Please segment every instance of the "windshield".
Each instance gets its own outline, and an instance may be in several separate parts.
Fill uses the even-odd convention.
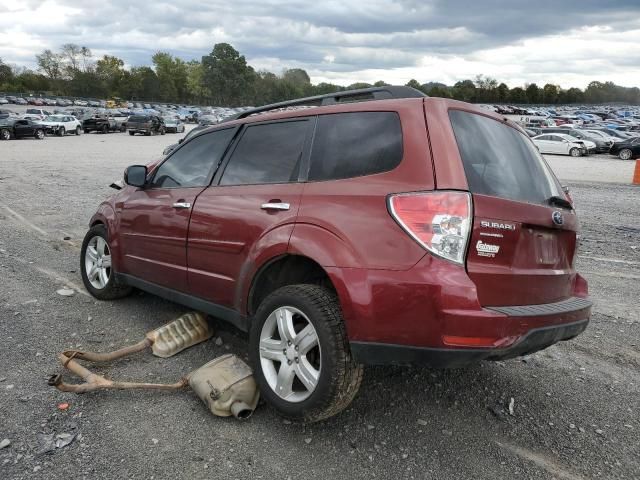
[[[466,175],[469,189],[473,193],[494,196],[518,201],[543,204],[552,196],[564,197],[561,186],[536,148],[528,138],[517,130],[494,119],[478,114],[452,109],[449,114]]]
[[[61,122],[63,121],[63,117],[61,116],[47,116],[45,119],[45,121],[50,122]]]

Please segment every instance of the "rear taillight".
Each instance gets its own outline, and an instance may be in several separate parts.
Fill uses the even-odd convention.
[[[389,209],[392,216],[409,235],[421,245],[433,254],[459,264],[464,264],[465,255],[471,228],[471,196],[468,192],[448,191],[423,192],[396,194],[389,196]]]

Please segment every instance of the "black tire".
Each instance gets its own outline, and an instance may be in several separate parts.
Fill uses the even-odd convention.
[[[620,159],[625,160],[629,160],[631,159],[633,154],[632,153],[631,149],[625,148],[621,150],[620,151],[618,155]]]
[[[152,132],[150,131],[145,131],[144,134],[146,136],[151,136]]]
[[[166,132],[164,127],[161,127],[159,131],[160,133],[160,135],[165,135]]]
[[[578,157],[581,156],[581,153],[579,149],[574,147],[575,148],[571,148],[569,152],[570,156],[574,157]]]
[[[0,129],[0,140],[10,140],[11,138],[11,131],[7,129]]]
[[[91,132],[91,130],[89,129],[85,129],[87,128],[83,129],[83,133],[87,134]]]
[[[64,127],[60,127],[57,132],[57,136],[63,137],[66,133],[66,131]]]
[[[134,136],[135,134],[135,132],[130,130],[129,133],[130,136]]]
[[[39,129],[35,131],[34,136],[37,140],[41,140],[45,138],[45,134],[43,130]]]
[[[355,363],[352,357],[339,303],[336,294],[326,288],[315,285],[300,284],[280,288],[265,298],[260,305],[253,319],[250,334],[250,357],[254,370],[254,376],[260,388],[262,397],[283,416],[292,420],[308,423],[315,422],[334,416],[346,408],[357,394],[363,375],[363,366]],[[263,326],[272,312],[281,307],[285,306],[294,308],[302,312],[315,329],[317,336],[321,362],[320,373],[315,388],[306,399],[298,402],[290,402],[277,395],[269,384],[262,369],[260,354],[260,339]]]
[[[122,133],[126,131],[126,126],[122,125],[121,125],[119,131],[120,129],[121,134]]]
[[[102,129],[101,130],[103,134],[105,134],[109,133],[109,126],[107,125],[103,125]]]
[[[106,242],[108,249],[108,236],[107,231],[104,225],[98,224],[89,229],[83,240],[80,258],[80,266],[81,276],[85,287],[92,296],[100,300],[112,300],[125,297],[131,293],[132,289],[130,286],[122,285],[118,284],[115,278],[115,271],[112,266],[108,275],[108,281],[103,288],[98,288],[94,287],[88,277],[85,260],[87,248],[92,239],[96,237],[100,237]]]
[[[81,128],[78,126],[77,126],[74,133],[75,133],[76,136],[79,136],[81,133]]]

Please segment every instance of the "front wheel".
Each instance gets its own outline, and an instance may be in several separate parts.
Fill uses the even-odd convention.
[[[335,415],[346,408],[357,394],[363,376],[363,367],[355,363],[352,358],[340,307],[336,294],[325,288],[315,285],[301,284],[283,287],[270,294],[259,306],[252,323],[250,335],[250,355],[255,377],[264,399],[283,416],[296,421],[307,422],[319,421]]]
[[[62,127],[58,130],[57,134],[58,136],[63,137],[66,133],[65,129],[66,128]]]
[[[44,131],[42,130],[36,130],[34,136],[36,139],[40,140],[44,139],[45,135]]]
[[[581,156],[581,151],[577,148],[571,148],[569,152],[570,156],[574,157],[578,157]]]
[[[631,159],[632,155],[632,151],[629,149],[625,148],[620,151],[618,155],[620,159],[624,160],[628,160]]]
[[[134,136],[135,134],[135,132],[130,130],[129,129],[129,134],[130,136]]]
[[[109,127],[108,125],[104,125],[102,128],[102,133],[105,134],[109,133]]]
[[[124,297],[130,294],[132,289],[128,286],[118,284],[115,277],[115,272],[112,266],[112,254],[108,239],[107,231],[104,225],[96,225],[89,230],[84,238],[81,250],[80,266],[81,270],[81,276],[86,289],[91,295],[100,300],[111,300]]]
[[[78,125],[75,130],[75,135],[79,136],[81,133],[81,129]]]
[[[161,127],[159,131],[161,135],[165,135],[166,132],[164,127]]]
[[[11,132],[7,129],[0,129],[0,140],[10,140],[11,138]]]

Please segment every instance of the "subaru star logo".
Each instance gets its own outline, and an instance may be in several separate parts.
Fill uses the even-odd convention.
[[[559,211],[554,211],[552,214],[552,219],[555,225],[563,225],[564,221],[562,213]]]

